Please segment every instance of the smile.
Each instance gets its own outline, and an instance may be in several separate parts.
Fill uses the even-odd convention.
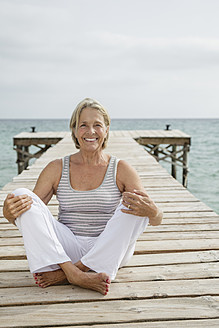
[[[85,141],[89,142],[93,142],[97,140],[99,138],[84,138]]]

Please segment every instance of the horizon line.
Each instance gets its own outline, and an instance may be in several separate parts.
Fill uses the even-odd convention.
[[[219,117],[193,117],[189,118],[183,117],[171,117],[151,118],[145,118],[141,117],[135,118],[128,118],[130,117],[124,118],[112,118],[111,116],[111,120],[169,120],[167,119],[174,120],[184,120],[182,119],[188,120],[192,120],[196,119],[203,120],[208,119],[213,120],[217,119],[218,121]],[[0,118],[0,120],[70,120],[70,118]]]

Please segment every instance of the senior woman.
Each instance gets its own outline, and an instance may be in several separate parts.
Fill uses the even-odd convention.
[[[162,213],[144,190],[137,172],[126,162],[104,152],[109,134],[110,119],[108,113],[100,103],[87,97],[79,103],[72,115],[70,126],[74,143],[79,151],[62,159],[57,159],[49,163],[40,174],[33,192],[25,188],[16,189],[13,193],[8,195],[4,203],[3,214],[8,221],[17,225],[24,239],[24,244],[30,269],[38,285],[43,288],[63,281],[67,279],[69,283],[97,291],[104,295],[108,292],[111,282],[115,277],[118,269],[126,264],[133,254],[137,238],[145,229],[148,223],[152,225],[160,225],[162,218]],[[58,221],[54,219],[46,205],[54,193],[59,201],[59,212]]]

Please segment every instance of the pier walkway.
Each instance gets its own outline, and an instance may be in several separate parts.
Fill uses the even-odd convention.
[[[75,151],[73,143],[68,132],[64,135],[62,140],[42,154],[29,168],[17,176],[0,190],[0,328],[18,327],[77,327],[84,328],[88,327],[99,328],[142,328],[219,327],[219,241],[218,237],[219,223],[219,216],[210,208],[196,198],[176,180],[149,154],[134,140],[142,135],[140,131],[111,131],[107,151],[121,159],[125,159],[136,168],[148,193],[164,212],[164,219],[162,225],[156,227],[149,226],[143,235],[137,240],[135,254],[129,264],[120,270],[107,296],[103,296],[95,292],[70,285],[53,286],[43,289],[36,286],[32,276],[29,272],[22,239],[16,227],[7,223],[2,214],[2,205],[7,193],[18,187],[26,187],[32,189],[41,170],[50,161],[56,158],[60,158]],[[54,196],[48,206],[55,217],[57,217],[58,204]]]

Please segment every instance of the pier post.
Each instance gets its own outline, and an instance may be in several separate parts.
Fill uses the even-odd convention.
[[[158,150],[159,145],[153,145],[154,149],[153,150],[153,154],[155,158],[157,161],[158,163],[159,161],[159,148]]]
[[[171,170],[171,174],[176,180],[176,153],[177,147],[176,145],[172,145],[172,161]]]
[[[19,145],[16,150],[17,152],[17,160],[16,162],[18,166],[18,174],[19,174],[23,171],[24,167],[23,162],[24,164],[23,159],[22,153],[23,155],[22,149],[23,147]]]
[[[18,164],[18,174],[19,174],[28,167],[29,163],[29,160],[31,157],[29,153],[29,146],[17,145],[15,149],[17,153],[17,159],[16,163]]]
[[[187,187],[188,183],[188,165],[187,160],[188,162],[188,156],[189,146],[188,144],[184,144],[183,151],[183,170],[182,179],[182,183],[184,187]]]

